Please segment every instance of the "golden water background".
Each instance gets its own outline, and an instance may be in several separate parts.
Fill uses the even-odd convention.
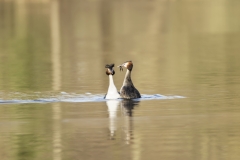
[[[151,101],[111,103],[102,102],[72,103],[20,104],[0,104],[0,160],[22,159],[52,159],[56,160],[71,159],[129,159],[133,160],[158,159],[171,160],[175,159],[194,160],[236,160],[240,158],[239,150],[240,146],[240,38],[240,1],[232,0],[154,0],[150,1],[82,0],[0,0],[0,99],[11,99],[13,94],[18,93],[21,98],[25,94],[57,95],[61,93],[94,94],[105,94],[108,86],[108,78],[105,74],[105,64],[110,63],[121,64],[127,60],[132,60],[134,64],[132,76],[134,84],[142,94],[180,95],[187,98],[181,99],[151,100]],[[120,89],[125,74],[116,68],[116,74],[114,80],[116,87]]]

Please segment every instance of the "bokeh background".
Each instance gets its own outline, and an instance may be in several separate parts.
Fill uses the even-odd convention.
[[[190,160],[194,159],[229,160],[239,159],[240,137],[240,44],[240,1],[234,0],[138,0],[40,0],[0,0],[0,99],[7,99],[39,97],[56,97],[62,93],[68,93],[70,97],[74,94],[106,94],[108,86],[108,78],[105,73],[105,64],[112,63],[118,65],[128,60],[132,60],[134,65],[132,76],[134,84],[142,94],[180,95],[185,99],[158,100],[135,102],[120,102],[116,104],[101,102],[77,103],[17,104],[0,104],[0,160],[19,159],[23,160],[28,159],[130,159],[134,160],[147,159],[163,159],[167,160],[180,159]],[[117,88],[121,87],[125,73],[120,71],[115,67],[114,81]]]

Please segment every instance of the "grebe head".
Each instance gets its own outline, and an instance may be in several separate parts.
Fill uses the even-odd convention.
[[[127,61],[125,62],[121,65],[117,66],[120,67],[120,71],[123,71],[123,67],[126,67],[130,72],[132,70],[133,66],[133,65],[132,61]]]
[[[108,75],[114,75],[115,73],[114,69],[113,71],[114,64],[110,64],[109,66],[108,64],[104,67],[107,68],[106,73]]]

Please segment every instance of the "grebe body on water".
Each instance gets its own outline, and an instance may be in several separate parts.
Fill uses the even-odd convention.
[[[141,97],[141,96],[138,90],[135,88],[131,79],[131,72],[133,68],[133,64],[132,61],[126,61],[126,62],[119,66],[117,67],[120,67],[120,71],[123,71],[123,67],[126,67],[127,69],[127,70],[124,80],[123,85],[120,90],[120,94],[121,98],[128,99],[142,98]]]
[[[106,73],[109,77],[109,84],[108,91],[105,97],[103,98],[108,99],[116,99],[121,98],[118,92],[116,87],[115,87],[113,79],[113,76],[115,73],[114,69],[113,71],[114,64],[110,64],[109,66],[108,64],[104,67],[107,68]]]

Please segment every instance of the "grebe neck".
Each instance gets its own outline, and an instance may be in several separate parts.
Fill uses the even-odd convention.
[[[123,85],[133,85],[131,78],[131,71],[127,69],[127,71],[125,75],[125,79],[124,80]]]
[[[109,75],[109,86],[114,85],[113,76],[111,75]]]
[[[109,75],[109,85],[108,92],[111,92],[109,93],[114,92],[116,91],[117,93],[117,90],[114,84],[113,77],[112,75]]]

